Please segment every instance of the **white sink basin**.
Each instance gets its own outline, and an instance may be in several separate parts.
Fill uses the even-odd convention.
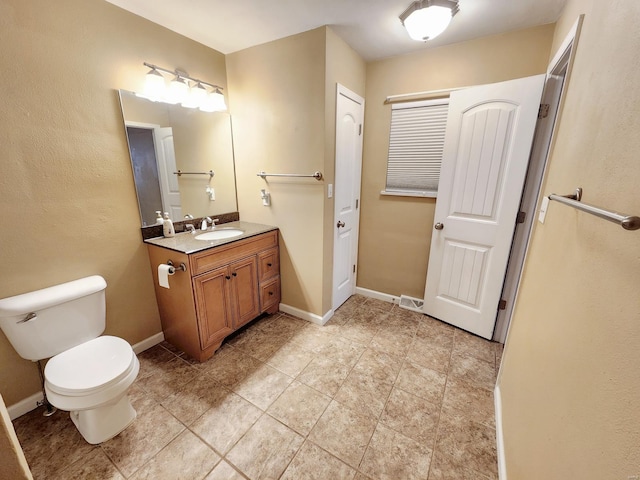
[[[195,239],[205,241],[225,239],[235,237],[243,234],[245,232],[239,229],[231,228],[226,229],[222,228],[223,229],[218,229],[195,236]]]

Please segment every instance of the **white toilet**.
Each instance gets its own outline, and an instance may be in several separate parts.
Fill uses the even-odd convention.
[[[126,428],[137,417],[126,392],[136,378],[139,371],[139,362],[130,344],[121,338],[110,336],[100,336],[105,328],[105,296],[106,280],[96,275],[0,300],[0,327],[19,355],[26,359],[34,361],[50,358],[45,368],[45,392],[50,403],[59,409],[70,411],[71,419],[88,443],[97,444],[112,438]]]

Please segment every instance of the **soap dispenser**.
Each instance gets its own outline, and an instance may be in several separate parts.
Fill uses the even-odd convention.
[[[158,225],[163,225],[164,221],[162,216],[161,211],[156,211],[156,222],[154,222]]]
[[[174,237],[175,235],[175,230],[172,222],[167,211],[164,213],[163,228],[163,235],[166,237]]]

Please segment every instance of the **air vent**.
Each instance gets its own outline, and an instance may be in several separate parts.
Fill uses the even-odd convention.
[[[421,313],[423,313],[424,300],[407,296],[405,295],[401,295],[399,305],[402,309],[403,308]]]

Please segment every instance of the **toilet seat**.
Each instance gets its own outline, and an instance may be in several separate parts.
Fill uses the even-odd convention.
[[[49,390],[65,396],[86,396],[98,390],[105,390],[130,375],[132,370],[138,365],[137,359],[129,343],[120,338],[111,336],[100,336],[74,347],[51,358],[45,368],[46,385]]]

